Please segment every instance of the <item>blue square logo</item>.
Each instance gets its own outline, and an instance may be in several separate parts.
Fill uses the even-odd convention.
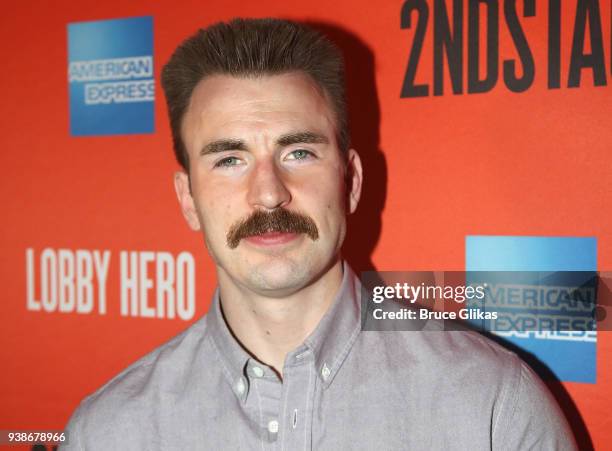
[[[486,271],[551,272],[559,271],[576,272],[595,272],[597,268],[597,240],[593,237],[536,237],[514,236],[466,236],[466,271]],[[558,380],[588,383],[596,383],[596,363],[597,335],[596,330],[578,334],[570,334],[559,331],[552,331],[507,332],[493,331],[509,344],[517,347],[536,359],[539,364],[543,364]],[[516,316],[527,315],[528,309],[519,301],[514,312]],[[549,289],[544,291],[549,293],[555,290]],[[527,291],[514,290],[519,293]]]
[[[75,23],[68,24],[68,72],[70,103],[70,133],[74,136],[108,135],[154,133],[154,97],[153,36],[153,20],[151,16]]]

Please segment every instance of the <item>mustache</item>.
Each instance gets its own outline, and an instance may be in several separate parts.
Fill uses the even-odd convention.
[[[235,224],[231,227],[227,235],[227,244],[230,249],[236,248],[241,240],[246,237],[262,235],[269,232],[294,233],[303,233],[307,235],[314,241],[318,239],[319,235],[317,226],[311,218],[301,213],[288,210],[282,207],[269,211],[256,210],[246,218]]]

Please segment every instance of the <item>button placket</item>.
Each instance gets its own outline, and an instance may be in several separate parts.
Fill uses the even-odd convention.
[[[256,409],[257,415],[257,422],[267,443],[274,443],[277,441],[280,426],[279,419],[280,400],[282,395],[282,385],[279,379],[272,374],[272,371],[255,361],[250,361],[246,369],[247,377],[250,385],[248,388],[250,393],[249,398],[253,402],[252,406]]]
[[[284,372],[283,392],[281,400],[279,443],[283,450],[302,449],[310,449],[310,422],[307,417],[312,414],[312,398],[314,394],[314,382],[317,377],[317,370],[314,363],[314,356],[311,350],[297,350],[294,357],[289,360],[292,364],[285,367]]]
[[[279,424],[277,420],[270,420],[268,424],[268,431],[273,434],[279,433],[278,432],[279,428]]]

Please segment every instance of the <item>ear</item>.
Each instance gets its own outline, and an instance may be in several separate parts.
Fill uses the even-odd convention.
[[[348,193],[348,197],[349,215],[355,212],[357,208],[361,195],[363,176],[361,160],[355,149],[349,149],[347,157],[347,179],[349,192]]]
[[[190,191],[189,178],[187,174],[183,171],[179,171],[174,174],[174,186],[183,215],[191,229],[197,231],[201,229],[201,225],[196,210],[194,200]]]

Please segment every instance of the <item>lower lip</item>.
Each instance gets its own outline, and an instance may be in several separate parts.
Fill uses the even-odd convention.
[[[262,235],[252,236],[245,238],[245,240],[252,244],[259,245],[268,246],[273,245],[284,244],[294,240],[298,237],[298,234],[292,233],[284,233],[275,232],[271,233],[267,233]]]

